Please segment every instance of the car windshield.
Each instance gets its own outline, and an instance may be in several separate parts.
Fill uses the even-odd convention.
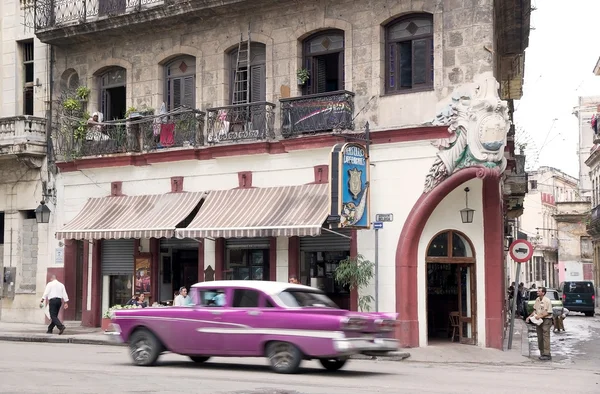
[[[550,291],[550,290],[546,292],[546,297],[553,301],[559,300],[558,292],[554,290]],[[537,291],[531,291],[529,296],[529,300],[532,301],[536,300],[537,298]]]
[[[316,291],[298,290],[291,290],[291,289],[282,292],[278,295],[281,301],[288,307],[326,307],[339,309],[337,305],[328,297],[324,293]]]
[[[594,290],[592,284],[589,282],[567,282],[564,286],[564,293],[568,293],[589,294],[593,294]]]

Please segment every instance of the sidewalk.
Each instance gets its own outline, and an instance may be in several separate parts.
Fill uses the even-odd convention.
[[[452,363],[497,364],[518,364],[530,362],[527,335],[521,336],[522,329],[527,329],[521,320],[522,325],[516,321],[512,349],[508,351],[503,351],[453,343],[449,341],[435,341],[427,347],[404,349],[384,357],[372,357],[360,355],[352,358],[369,360],[390,361],[400,361],[404,360],[412,362],[437,363]],[[99,328],[80,327],[79,322],[70,322],[65,322],[66,329],[63,335],[59,335],[55,328],[55,334],[46,334],[47,325],[0,322],[0,341],[38,342],[53,343],[123,346],[108,339]],[[522,336],[525,341],[525,347],[522,346]],[[522,356],[522,349],[527,353]]]

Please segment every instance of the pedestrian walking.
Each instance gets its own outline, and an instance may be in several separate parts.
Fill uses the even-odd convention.
[[[64,300],[64,309],[68,309],[68,303],[69,299],[64,285],[56,279],[56,275],[52,275],[50,280],[47,284],[42,298],[41,303],[46,303],[49,307],[49,311],[51,322],[48,327],[47,333],[52,335],[54,327],[59,328],[59,335],[62,335],[66,328],[58,318],[58,314]]]
[[[553,317],[551,300],[546,296],[546,287],[538,287],[537,293],[538,297],[535,302],[533,312],[527,317],[526,321],[529,322],[529,320],[533,318],[543,320],[538,324],[536,324],[536,328],[538,341],[538,346],[540,353],[539,359],[543,361],[551,360],[550,343],[550,329],[553,323],[552,317]]]

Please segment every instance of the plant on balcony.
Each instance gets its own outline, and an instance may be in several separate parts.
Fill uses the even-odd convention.
[[[366,259],[361,255],[359,255],[355,258],[349,257],[341,261],[334,273],[335,279],[341,286],[349,286],[351,291],[355,289],[359,292],[358,306],[361,311],[370,311],[371,307],[370,305],[374,298],[370,295],[360,295],[360,291],[367,287],[374,275],[374,263]]]
[[[81,100],[82,101],[87,101],[91,92],[91,89],[85,86],[81,86],[77,88],[76,93],[77,98]]]
[[[79,111],[81,108],[81,103],[77,100],[71,97],[69,97],[63,101],[62,105],[65,110],[70,112]]]
[[[310,77],[309,71],[308,70],[304,68],[300,68],[297,72],[297,81],[298,85],[304,85],[308,80]]]

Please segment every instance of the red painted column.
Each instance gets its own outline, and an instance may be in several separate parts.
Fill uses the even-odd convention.
[[[76,293],[77,269],[77,241],[73,240],[65,240],[64,253],[64,279],[60,280],[64,285],[71,302],[70,305],[70,309],[64,310],[64,320],[74,320],[76,311],[76,299],[75,301]]]
[[[276,275],[277,271],[277,237],[270,237],[269,240],[269,281],[277,281]]]
[[[223,272],[225,265],[225,238],[217,238],[215,241],[215,280],[223,280]]]
[[[288,237],[288,279],[292,276],[296,276],[300,281],[300,238],[296,236]]]
[[[101,262],[101,240],[94,240],[92,246],[92,261],[91,284],[91,310],[89,322],[91,327],[101,327],[101,318],[102,310],[101,312],[102,300],[102,285]]]
[[[351,236],[350,255],[351,258],[355,258],[358,256],[357,237],[357,230],[352,228],[351,232]],[[350,311],[358,311],[358,289],[352,289],[350,293]]]
[[[199,243],[198,244],[198,282],[202,282],[205,281],[205,272],[204,274],[205,266],[205,239],[201,239]]]
[[[88,289],[89,271],[89,253],[91,246],[90,241],[86,240],[83,240],[83,253],[82,276],[82,297],[81,301],[82,307],[82,326],[90,326],[90,312],[87,308]]]
[[[159,302],[159,281],[160,247],[160,243],[159,239],[151,238],[149,242],[149,246],[151,255],[151,303]]]
[[[503,226],[502,203],[498,177],[491,176],[483,179],[483,190],[482,194],[483,204],[484,237],[485,253],[485,303],[486,347],[503,349],[503,337],[504,327],[502,315],[504,297],[504,293]]]

